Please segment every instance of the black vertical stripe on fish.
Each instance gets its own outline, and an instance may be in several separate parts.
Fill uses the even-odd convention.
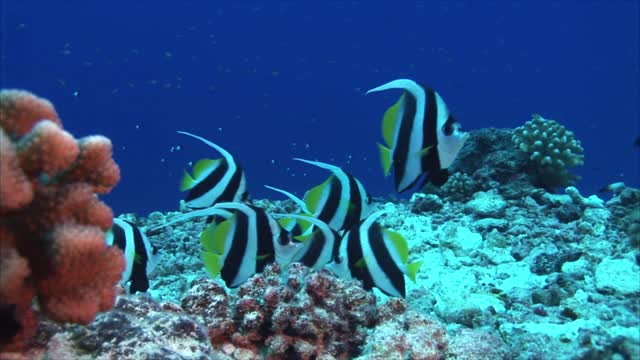
[[[249,229],[249,220],[246,213],[239,211],[233,211],[235,215],[236,226],[228,253],[225,258],[220,274],[225,283],[229,286],[233,283],[243,264],[245,253],[247,249],[251,229]]]
[[[437,120],[439,111],[443,111],[443,109],[438,109],[437,105],[436,94],[434,90],[426,86],[420,85],[425,91],[426,96],[425,103],[425,115],[423,127],[423,136],[422,149],[433,146],[426,156],[422,156],[421,163],[422,171],[440,169],[440,164],[438,155],[437,142]]]
[[[381,269],[389,279],[395,289],[397,289],[403,298],[405,297],[405,285],[404,274],[395,262],[385,243],[383,229],[381,225],[374,222],[368,230],[368,236],[370,245],[376,261]],[[385,290],[379,287],[381,291],[386,292]]]
[[[359,223],[363,210],[363,200],[364,196],[360,192],[359,185],[358,187],[357,180],[350,174],[346,174],[348,178],[349,182],[349,195],[350,203],[345,218],[343,222],[342,229],[349,228]]]
[[[125,230],[121,227],[114,223],[114,226],[112,226],[111,230],[113,234],[113,245],[117,246],[120,249],[124,252],[125,252],[126,244],[126,234]]]
[[[235,198],[240,188],[243,176],[243,172],[240,166],[236,164],[236,170],[228,184],[226,184],[224,190],[216,200],[216,203],[221,202],[233,202],[237,200]],[[247,194],[242,194],[243,198]]]
[[[131,284],[129,289],[129,293],[133,294],[138,291],[142,292],[146,292],[149,286],[147,274],[147,269],[148,255],[146,252],[146,248],[144,243],[143,236],[139,228],[133,224],[127,221],[124,221],[131,226],[133,235],[135,253],[132,266],[132,271],[130,277]]]
[[[410,140],[413,128],[414,118],[417,112],[417,100],[411,92],[404,90],[403,95],[404,102],[403,107],[404,109],[398,132],[396,137],[392,155],[395,185],[401,184],[406,172],[406,166],[410,151]],[[421,119],[417,119],[417,121],[421,121]]]
[[[335,175],[331,175],[331,180],[329,184],[329,192],[326,200],[323,204],[321,200],[318,205],[322,205],[322,211],[318,214],[317,218],[329,224],[337,212],[340,204],[341,198],[342,185]]]
[[[185,202],[189,202],[204,196],[210,191],[216,187],[225,175],[229,169],[229,165],[224,158],[220,160],[220,165],[216,169],[206,176],[203,180],[198,183],[190,190],[185,199]],[[207,206],[203,206],[202,209],[214,204],[212,203]],[[227,187],[227,184],[220,185]],[[215,202],[219,201],[214,199],[214,203]]]
[[[348,238],[342,241],[347,241],[348,267],[352,277],[361,280],[363,283],[363,287],[366,291],[371,289],[376,285],[371,275],[366,266],[362,262],[364,258],[360,242],[368,240],[362,239],[360,235],[359,226],[355,226],[349,233]]]
[[[307,240],[311,242],[309,247],[305,253],[299,261],[300,262],[309,267],[313,267],[320,256],[324,247],[326,243],[326,240],[321,231],[317,230],[313,232],[312,238]]]
[[[274,235],[282,235],[272,233],[271,225],[267,214],[263,209],[250,205],[248,206],[255,212],[256,220],[256,228],[257,254],[256,272],[262,272],[265,266],[275,260],[275,251],[273,241]]]

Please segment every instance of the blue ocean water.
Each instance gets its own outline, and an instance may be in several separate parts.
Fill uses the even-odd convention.
[[[177,186],[190,161],[219,155],[196,140],[175,133],[180,129],[198,134],[228,149],[245,168],[252,197],[280,197],[261,186],[267,183],[299,194],[327,178],[326,173],[290,159],[296,157],[320,160],[342,166],[360,178],[373,196],[394,196],[392,180],[383,178],[376,150],[383,111],[398,97],[394,92],[365,96],[366,90],[403,76],[429,84],[439,92],[465,129],[521,126],[534,112],[558,121],[577,134],[585,149],[585,165],[574,170],[584,178],[576,185],[586,195],[616,180],[639,186],[639,148],[633,144],[639,134],[639,79],[638,30],[639,8],[638,1],[470,2],[331,2],[320,5],[303,2],[265,2],[145,1],[111,2],[4,0],[1,4],[1,87],[25,88],[54,102],[66,128],[76,136],[98,133],[112,138],[115,158],[122,170],[122,182],[104,199],[117,213],[176,209],[182,196]]]

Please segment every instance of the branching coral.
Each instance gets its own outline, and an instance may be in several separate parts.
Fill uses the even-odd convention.
[[[0,98],[0,307],[17,322],[17,333],[3,334],[9,338],[0,338],[0,349],[10,351],[24,346],[36,328],[37,318],[32,302],[36,298],[41,312],[56,321],[86,324],[93,320],[97,312],[110,309],[114,305],[117,283],[125,266],[122,251],[106,246],[103,233],[112,226],[112,210],[95,196],[110,191],[120,178],[119,169],[111,157],[111,142],[103,136],[92,136],[77,140],[64,130],[56,112],[51,103],[28,92],[19,90],[1,90]]]
[[[550,188],[563,187],[571,184],[580,177],[569,172],[569,168],[582,165],[584,160],[583,151],[580,141],[576,139],[574,134],[556,121],[544,118],[538,114],[534,114],[531,119],[522,126],[515,129],[512,140],[519,149],[529,154],[529,160],[535,164],[536,180],[539,186]]]

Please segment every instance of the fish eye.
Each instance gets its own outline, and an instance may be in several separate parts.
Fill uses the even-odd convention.
[[[457,130],[457,126],[459,126],[456,122],[455,118],[454,117],[450,115],[447,120],[443,126],[443,131],[446,136],[450,136]]]
[[[158,253],[158,248],[156,246],[152,245],[152,254],[155,255]]]

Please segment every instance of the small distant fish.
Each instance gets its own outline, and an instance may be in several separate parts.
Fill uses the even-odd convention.
[[[385,112],[382,127],[382,131],[385,145],[378,144],[383,168],[385,176],[388,176],[393,165],[396,191],[403,192],[413,187],[422,178],[422,184],[429,182],[435,185],[441,185],[449,178],[446,170],[454,160],[461,149],[469,134],[462,131],[461,126],[450,113],[447,106],[438,93],[431,89],[408,79],[398,79],[367,91],[367,94],[390,89],[404,89],[403,93],[398,101]]]
[[[376,287],[390,296],[405,297],[406,292],[404,275],[407,275],[411,280],[415,281],[417,273],[423,262],[408,263],[408,243],[400,234],[384,228],[376,221],[385,211],[379,211],[370,215],[365,221],[349,230],[342,238],[336,257],[327,267],[338,276],[348,279],[360,279],[363,283],[363,287],[368,290]]]
[[[71,94],[75,97],[78,98],[79,96],[79,91],[75,91]]]
[[[271,186],[265,187],[284,194],[301,207],[303,211],[325,222],[336,231],[347,229],[363,220],[370,213],[371,198],[360,181],[352,175],[333,165],[316,161],[294,158],[294,160],[304,162],[331,171],[332,175],[324,182],[309,190],[305,195],[303,200],[288,192]]]
[[[160,259],[157,248],[151,244],[149,240],[139,227],[132,223],[115,217],[112,228],[107,233],[105,238],[108,245],[115,245],[123,251],[126,261],[126,267],[124,271],[120,282],[131,295],[137,292],[146,292],[149,287],[148,275],[154,270]]]
[[[17,317],[17,304],[6,304],[2,303],[0,306],[0,324],[3,324],[0,327],[0,344],[7,343],[22,330],[22,326]]]
[[[607,192],[620,193],[627,186],[622,182],[616,182],[611,184],[610,184],[599,189],[598,192],[603,193]]]
[[[203,247],[201,257],[209,274],[213,277],[220,276],[228,287],[233,288],[240,285],[253,275],[263,270],[266,265],[275,261],[280,265],[290,263],[293,256],[303,244],[292,239],[287,231],[283,229],[275,219],[267,214],[262,208],[244,203],[220,203],[210,208],[196,211],[200,215],[217,216],[225,220],[211,222],[201,235],[201,243]]]
[[[209,159],[203,159],[197,162],[193,168],[193,176],[185,171],[180,187],[181,191],[189,191],[185,199],[186,206],[193,209],[201,209],[208,208],[219,202],[239,202],[248,200],[248,193],[246,187],[246,181],[244,172],[231,154],[221,147],[199,136],[183,131],[178,131],[178,133],[193,137],[201,141],[210,146],[222,154],[222,158],[213,160]]]
[[[295,214],[272,214],[273,217],[282,218],[279,221],[282,226],[284,220],[299,220],[295,222],[299,227],[293,230],[301,229],[303,233],[294,236],[295,239],[302,242],[302,246],[294,255],[291,259],[291,262],[299,262],[315,270],[319,270],[332,260],[339,244],[341,238],[340,234],[324,222],[311,216]],[[294,231],[290,231],[293,237]]]

